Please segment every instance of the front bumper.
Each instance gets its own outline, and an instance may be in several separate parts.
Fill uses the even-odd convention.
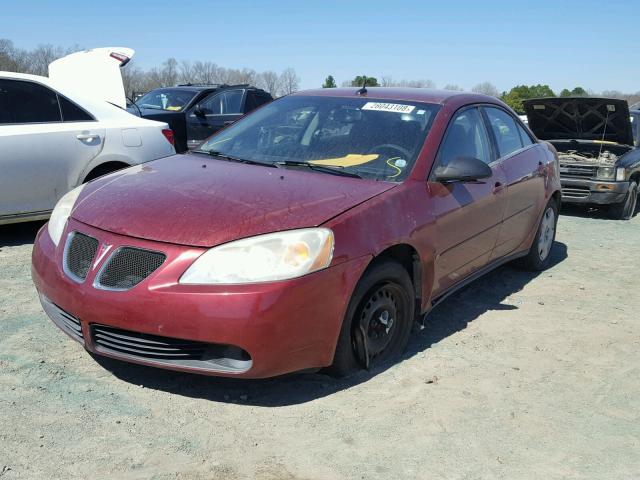
[[[618,203],[623,201],[628,190],[628,182],[602,181],[585,179],[565,178],[561,176],[562,198],[562,202],[585,204],[597,204],[601,205]]]
[[[52,320],[73,339],[82,343],[86,349],[97,354],[141,364],[213,375],[259,378],[330,365],[345,312],[353,289],[369,261],[367,257],[358,258],[297,279],[260,284],[212,286],[179,284],[178,280],[186,268],[206,249],[166,244],[127,237],[103,231],[70,219],[59,246],[55,247],[44,227],[38,233],[34,247],[32,261],[32,276],[45,310]],[[111,246],[110,252],[125,246],[165,252],[167,258],[160,268],[129,291],[113,291],[93,287],[95,278],[109,256],[98,251],[85,281],[77,282],[65,274],[62,267],[64,244],[67,234],[78,231],[96,238],[103,246]],[[141,345],[149,345],[172,352],[177,348],[195,348],[203,345],[209,354],[206,359],[177,362],[140,354]],[[242,357],[225,358],[221,353],[227,349],[244,352]],[[113,349],[100,338],[116,341],[119,348]]]

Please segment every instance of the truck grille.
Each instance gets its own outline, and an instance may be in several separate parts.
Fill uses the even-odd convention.
[[[75,280],[80,282],[85,280],[89,271],[99,243],[97,239],[78,232],[72,232],[68,238],[64,254],[64,269],[68,276]]]
[[[587,178],[592,178],[596,177],[598,167],[594,166],[576,165],[566,164],[560,163],[560,177]]]
[[[109,259],[103,267],[95,284],[103,289],[118,290],[128,290],[141,282],[162,265],[167,257],[162,253],[130,247],[122,247],[117,250]]]

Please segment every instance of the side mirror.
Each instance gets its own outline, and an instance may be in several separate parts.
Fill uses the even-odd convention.
[[[482,161],[476,158],[468,156],[461,156],[453,159],[446,165],[437,167],[435,171],[435,177],[436,181],[444,183],[465,182],[475,181],[491,177],[493,173],[490,167]]]
[[[196,105],[193,111],[193,113],[195,116],[204,118],[206,115],[204,111],[204,110],[201,109],[199,105]]]

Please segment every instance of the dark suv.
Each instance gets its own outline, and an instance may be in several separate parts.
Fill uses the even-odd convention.
[[[196,147],[205,139],[228,124],[233,123],[243,115],[263,104],[273,100],[268,92],[249,85],[184,84],[178,86],[155,89],[145,94],[127,109],[130,113],[150,119],[168,123],[175,135],[175,147],[177,152],[182,152]]]

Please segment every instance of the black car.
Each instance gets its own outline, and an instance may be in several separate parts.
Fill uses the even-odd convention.
[[[182,152],[197,147],[202,141],[223,127],[234,122],[243,115],[263,104],[272,100],[272,96],[266,91],[247,85],[220,85],[184,84],[173,87],[159,88],[146,93],[127,108],[130,113],[150,119],[168,123],[174,133],[176,152]]]
[[[559,97],[527,100],[523,102],[528,119],[528,125],[538,138],[549,141],[558,151],[563,203],[571,203],[607,206],[611,218],[628,220],[634,215],[638,201],[640,178],[640,153],[638,131],[639,111],[629,110],[626,100],[588,97]]]

